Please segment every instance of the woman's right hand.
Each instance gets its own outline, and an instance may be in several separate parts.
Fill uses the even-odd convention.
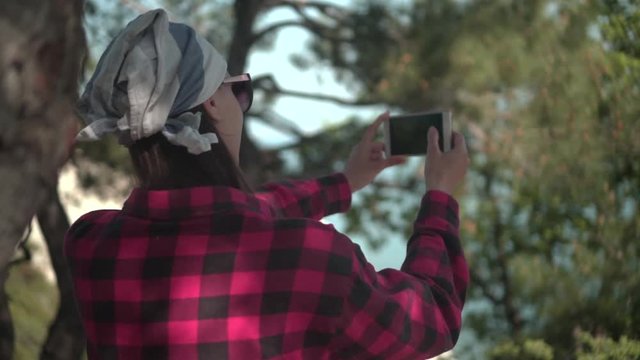
[[[438,145],[438,131],[432,127],[428,133],[428,142],[425,171],[425,177],[427,190],[439,190],[451,195],[456,187],[463,181],[470,162],[469,159],[465,140],[462,134],[458,132],[453,132],[453,138],[452,149],[448,152],[442,152]]]

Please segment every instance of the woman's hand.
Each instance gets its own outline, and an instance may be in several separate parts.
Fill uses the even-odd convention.
[[[437,130],[433,127],[429,129],[428,138],[428,146],[426,158],[425,175],[427,190],[437,190],[445,192],[451,195],[453,191],[463,180],[467,171],[470,162],[468,154],[465,140],[462,134],[458,132],[453,132],[453,139],[452,150],[445,153],[441,152],[438,145],[439,135]]]
[[[356,192],[373,181],[376,176],[383,170],[388,167],[400,164],[405,162],[407,158],[400,156],[396,156],[388,158],[384,157],[385,143],[378,141],[374,141],[377,131],[384,121],[388,121],[390,113],[386,112],[379,116],[373,124],[369,126],[365,132],[361,141],[356,145],[352,151],[345,167],[344,173],[347,178],[351,188],[352,192]]]

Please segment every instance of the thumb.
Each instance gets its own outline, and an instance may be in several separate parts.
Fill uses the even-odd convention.
[[[429,130],[428,135],[428,139],[427,154],[438,154],[441,152],[438,145],[439,136],[438,132],[435,127],[430,127]]]

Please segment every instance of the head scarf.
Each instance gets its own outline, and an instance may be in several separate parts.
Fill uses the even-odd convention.
[[[211,150],[211,144],[219,142],[215,133],[200,134],[198,130],[202,114],[186,112],[211,97],[224,80],[227,72],[226,61],[213,46],[187,25],[169,22],[167,14],[164,10],[158,9],[143,14],[128,24],[112,41],[102,56],[93,75],[80,99],[78,108],[81,116],[88,125],[78,134],[77,139],[81,141],[97,140],[110,133],[116,133],[121,144],[128,146],[138,140],[160,132],[173,144],[186,147],[191,154],[198,154]]]

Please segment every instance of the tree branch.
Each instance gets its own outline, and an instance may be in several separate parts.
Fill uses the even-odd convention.
[[[118,0],[123,6],[127,7],[137,13],[142,14],[152,10],[154,9],[141,3],[137,0]],[[181,17],[177,16],[173,13],[167,9],[167,13],[170,21],[182,22],[183,23],[189,23]],[[196,24],[195,28],[199,31],[202,29]]]
[[[352,41],[353,39],[339,37],[331,34],[331,31],[335,31],[335,29],[341,29],[348,28],[348,25],[345,20],[344,16],[339,17],[337,14],[344,14],[347,9],[336,10],[336,13],[332,14],[324,7],[318,9],[326,16],[335,22],[332,24],[324,24],[312,18],[307,14],[305,12],[303,7],[299,5],[293,5],[292,7],[295,12],[303,19],[305,24],[308,24],[307,29],[319,36],[326,39],[338,42]]]
[[[353,38],[337,36],[331,32],[335,29],[345,28],[346,23],[344,14],[348,11],[345,8],[324,2],[316,1],[303,1],[278,0],[274,1],[268,1],[265,6],[266,9],[282,6],[286,6],[290,7],[300,16],[301,20],[289,20],[276,23],[254,34],[252,38],[252,43],[258,41],[271,32],[287,27],[297,26],[307,30],[322,38],[337,42],[352,42]],[[334,21],[334,24],[324,24],[317,20],[312,18],[303,11],[307,8],[315,8],[325,16]]]
[[[151,9],[143,5],[137,1],[131,0],[119,0],[120,3],[126,7],[127,7],[135,11],[140,14],[144,13],[150,10],[152,10]]]
[[[26,262],[30,262],[32,259],[32,255],[31,251],[27,245],[26,247],[26,242],[21,242],[18,244],[18,248],[22,250],[24,256],[19,258],[14,259],[9,263],[9,267],[21,264]]]
[[[271,110],[265,110],[263,111],[249,114],[250,116],[254,116],[256,119],[273,128],[297,137],[303,139],[307,137],[299,127],[291,120],[287,119]]]
[[[372,100],[351,100],[330,95],[304,92],[300,91],[283,89],[277,83],[272,75],[267,75],[258,77],[253,80],[254,88],[262,90],[271,95],[280,95],[291,96],[300,98],[324,101],[336,103],[341,105],[352,106],[369,106],[379,104],[379,102]]]
[[[354,106],[369,106],[379,104],[379,102],[372,101],[368,100],[349,100],[342,98],[334,96],[322,94],[310,93],[292,90],[279,89],[275,92],[279,95],[291,96],[300,98],[316,100],[331,102],[336,103],[341,105]]]
[[[281,6],[287,6],[291,7],[295,9],[310,8],[314,8],[316,9],[325,15],[330,17],[339,16],[339,14],[344,14],[347,8],[333,4],[322,1],[293,0],[269,0],[264,4],[266,9],[273,8]]]
[[[349,43],[354,41],[354,38],[350,37],[342,37],[331,34],[332,27],[320,23],[309,18],[305,18],[302,20],[289,20],[275,23],[261,30],[253,35],[251,39],[252,44],[257,42],[263,38],[268,34],[286,27],[299,27],[309,31],[319,37],[328,40],[336,42]]]
[[[480,288],[483,295],[492,303],[496,306],[503,306],[503,301],[490,290],[486,282],[474,271],[470,271],[471,282]]]
[[[305,23],[297,20],[289,20],[275,23],[265,28],[254,34],[251,40],[252,44],[257,42],[265,36],[270,33],[281,29],[287,27],[301,27],[306,29],[307,27]]]
[[[487,178],[485,186],[485,191],[489,195],[493,210],[492,216],[493,218],[493,233],[492,235],[497,254],[495,259],[497,264],[499,275],[499,279],[502,284],[504,293],[501,300],[502,305],[504,306],[505,316],[509,324],[514,335],[518,336],[521,332],[522,328],[522,319],[519,312],[514,303],[514,298],[511,283],[511,277],[509,271],[508,259],[503,240],[504,232],[504,227],[500,218],[500,213],[496,198],[491,193],[494,178],[493,174],[487,174]]]
[[[306,135],[295,142],[275,148],[270,149],[269,151],[275,153],[283,152],[288,150],[297,149],[304,145],[311,146],[315,143],[323,140],[323,138],[327,135],[326,131],[319,131],[313,134]],[[342,128],[350,124],[346,122],[335,128],[331,131],[340,132]]]

